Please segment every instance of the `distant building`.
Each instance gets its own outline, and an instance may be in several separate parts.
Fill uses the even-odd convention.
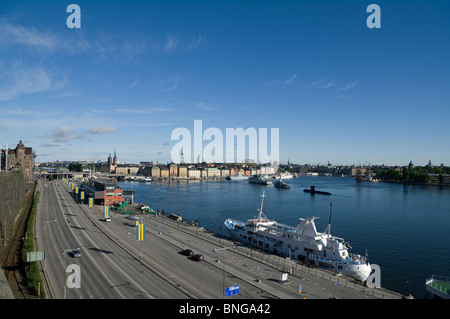
[[[4,160],[7,163],[4,163],[6,170],[20,170],[24,177],[25,183],[32,183],[33,171],[33,163],[34,153],[31,147],[25,147],[21,139],[15,149],[5,149],[6,156]]]
[[[188,177],[191,178],[199,178],[201,177],[201,173],[199,169],[193,168],[189,168],[188,171]]]
[[[179,169],[177,165],[173,163],[172,163],[170,164],[169,165],[169,173],[170,177],[178,177],[178,171]]]
[[[169,176],[169,167],[166,165],[161,165],[160,170],[160,177],[163,178],[168,178]]]
[[[100,171],[105,172],[114,172],[118,164],[117,155],[115,150],[114,154],[114,158],[109,154],[108,160],[106,165],[101,166]]]
[[[221,168],[223,169],[220,169],[220,177],[225,178],[229,176],[230,174],[230,170],[225,168]]]
[[[161,168],[156,165],[154,165],[151,170],[151,176],[154,177],[158,178],[161,177],[160,169]]]
[[[207,177],[210,178],[219,178],[221,174],[220,175],[220,170],[217,168],[208,168],[206,169],[207,173]]]
[[[178,177],[183,178],[187,178],[188,176],[188,170],[186,166],[182,166],[178,167]]]

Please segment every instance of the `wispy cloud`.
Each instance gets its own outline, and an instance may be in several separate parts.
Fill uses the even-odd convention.
[[[178,83],[173,84],[172,86],[162,90],[161,92],[166,92],[174,90],[178,87]]]
[[[357,85],[359,83],[356,81],[352,82],[350,82],[344,85],[342,85],[344,86],[338,89],[340,90],[347,90],[351,89]]]
[[[0,47],[4,47],[6,45],[15,44],[23,44],[27,46],[43,48],[47,49],[52,50],[59,46],[58,40],[56,36],[52,34],[39,31],[33,27],[28,27],[26,28],[19,25],[14,25],[7,22],[2,19],[0,22]]]
[[[168,112],[173,110],[169,108],[158,107],[154,107],[152,108],[141,109],[131,108],[118,108],[114,110],[117,112],[127,113],[140,114],[153,114],[159,112]]]
[[[280,80],[276,80],[271,82],[266,85],[268,86],[278,86],[287,85],[291,85],[296,78],[297,78],[297,74],[293,74],[293,75],[286,79]]]
[[[136,80],[132,82],[132,83],[127,86],[127,89],[130,89],[136,87],[139,82],[139,81],[137,78]]]
[[[184,81],[182,77],[180,76],[171,76],[171,77],[164,79],[154,79],[149,82],[149,86],[150,85],[157,88],[159,92],[166,92],[174,90],[178,87],[180,82]]]
[[[166,51],[171,51],[175,50],[178,45],[179,40],[175,37],[169,34],[167,34],[167,40],[163,46],[162,47],[163,50]]]
[[[24,65],[19,61],[15,61],[13,64],[6,68],[2,78],[0,78],[0,101],[6,101],[14,99],[22,95],[31,94],[55,90],[63,88],[67,82],[64,77],[61,76],[57,77],[54,72],[47,70],[40,66],[38,67],[29,67]]]
[[[74,135],[73,131],[72,130],[69,126],[60,126],[60,127],[53,131],[53,133],[39,136],[39,137],[49,139],[53,141],[54,142],[66,142],[70,141],[74,139],[81,138],[81,135]]]
[[[88,133],[93,134],[104,134],[108,133],[117,132],[117,129],[113,127],[109,126],[103,126],[99,127],[91,128],[88,132]]]
[[[216,106],[210,105],[202,102],[198,102],[200,103],[195,104],[195,108],[207,111],[215,111],[220,109]]]
[[[204,38],[200,36],[194,38],[191,42],[187,49],[187,51],[193,50],[194,49],[198,47],[203,43],[205,42]]]
[[[359,82],[355,81],[343,84],[339,84],[337,81],[333,80],[329,80],[328,78],[325,78],[320,80],[310,83],[309,87],[314,88],[324,89],[328,89],[333,88],[337,90],[349,90],[356,86]]]

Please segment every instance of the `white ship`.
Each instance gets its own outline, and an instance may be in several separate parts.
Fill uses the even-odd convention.
[[[275,176],[275,178],[279,178],[281,177],[283,179],[289,179],[294,178],[293,174],[292,174],[289,172],[284,172],[280,173],[281,174]]]
[[[266,176],[258,175],[253,175],[248,179],[249,183],[254,183],[266,185],[272,185],[273,183],[267,175]]]
[[[228,175],[227,180],[236,181],[248,180],[249,177],[241,174],[240,173],[238,174],[233,176],[229,176]]]
[[[349,254],[348,249],[352,248],[341,238],[330,235],[331,223],[331,211],[327,232],[317,232],[314,220],[319,217],[300,218],[297,227],[290,226],[278,223],[276,221],[267,219],[262,210],[264,198],[264,193],[263,193],[258,217],[245,222],[233,219],[227,219],[224,223],[233,239],[265,251],[288,257],[331,270],[337,273],[352,277],[362,282],[366,280],[371,273],[371,267],[366,257],[354,254]]]

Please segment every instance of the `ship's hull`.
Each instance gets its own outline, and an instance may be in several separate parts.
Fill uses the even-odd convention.
[[[272,181],[260,178],[249,178],[249,183],[252,183],[266,185],[272,185]]]

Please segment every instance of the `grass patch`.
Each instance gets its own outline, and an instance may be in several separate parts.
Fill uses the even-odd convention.
[[[39,200],[39,192],[38,189],[35,193],[33,200],[33,203],[30,214],[27,227],[27,235],[25,239],[22,253],[23,253],[22,257],[24,261],[26,261],[27,253],[34,251],[35,244],[34,241],[34,222],[38,204]],[[43,282],[40,271],[39,267],[38,262],[33,262],[29,263],[26,263],[25,270],[27,277],[28,287],[31,291],[35,291],[37,294],[38,284],[39,282]],[[45,297],[44,289],[42,283],[40,286],[40,296]]]

